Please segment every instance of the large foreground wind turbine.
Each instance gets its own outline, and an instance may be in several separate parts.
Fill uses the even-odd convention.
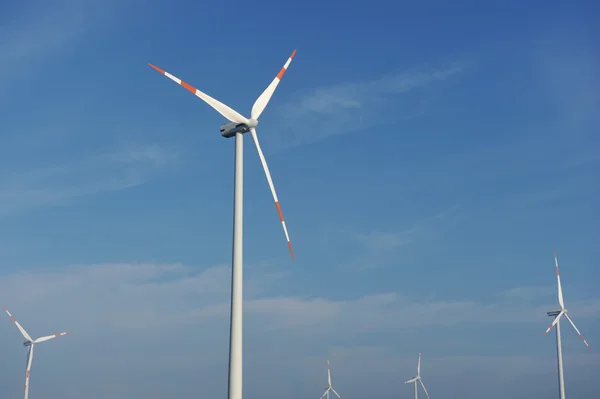
[[[278,214],[283,227],[290,253],[293,261],[294,256],[286,226],[267,164],[259,143],[256,130],[258,119],[261,115],[290,64],[296,52],[295,49],[275,78],[257,99],[252,107],[250,120],[243,116],[236,111],[185,82],[154,65],[148,64],[153,68],[185,88],[207,103],[232,123],[221,126],[221,135],[226,138],[235,137],[234,207],[233,220],[232,279],[230,334],[230,348],[228,394],[228,399],[242,399],[242,323],[243,271],[242,267],[243,233],[242,227],[243,207],[243,134],[249,132],[253,139],[275,202]]]
[[[555,251],[554,255],[556,270],[558,293],[558,301],[560,306],[560,310],[551,311],[546,313],[549,316],[554,317],[554,320],[544,333],[545,336],[552,328],[556,326],[557,361],[558,371],[559,395],[560,399],[565,399],[564,376],[563,372],[562,351],[560,320],[563,314],[573,327],[587,347],[591,350],[587,342],[584,337],[577,328],[572,320],[567,314],[567,310],[564,306],[563,296],[560,278],[558,262]]]
[[[326,389],[324,393],[321,397],[321,399],[322,399],[326,396],[329,399],[329,392],[331,391],[339,398],[337,399],[341,399],[341,397],[335,390],[332,386],[331,373],[330,365],[329,360],[327,360],[328,372],[328,385],[324,388]]]
[[[418,388],[417,383],[420,383],[422,387],[428,398],[429,398],[429,396],[421,377],[420,372],[421,357],[421,353],[419,353],[418,363],[417,368],[417,375],[413,378],[409,380],[405,381],[405,384],[414,383],[414,391],[415,399],[418,399]]]
[[[65,332],[48,336],[41,337],[33,340],[23,327],[22,327],[7,309],[4,306],[3,308],[10,317],[26,340],[23,344],[28,348],[27,357],[26,375],[25,379],[24,394],[24,399],[28,399],[29,385],[30,374],[32,365],[34,345],[63,335],[69,334],[69,332]]]

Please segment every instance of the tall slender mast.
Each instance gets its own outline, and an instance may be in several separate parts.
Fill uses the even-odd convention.
[[[560,324],[560,319],[558,319],[556,325],[555,324],[556,332],[557,358],[558,377],[559,397],[561,399],[565,399],[564,374],[563,366],[562,349],[561,335]],[[547,315],[554,318],[561,312],[559,311],[554,311],[550,312],[547,312]]]
[[[243,342],[242,338],[243,292],[243,172],[243,135],[239,132],[235,134],[235,161],[234,184],[234,204],[233,227],[232,268],[231,300],[229,364],[228,399],[242,399],[242,346]]]

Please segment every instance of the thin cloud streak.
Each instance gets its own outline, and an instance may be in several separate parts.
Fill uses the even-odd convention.
[[[176,157],[175,153],[155,145],[145,145],[135,148],[123,149],[112,152],[101,154],[55,166],[42,167],[25,172],[15,173],[0,179],[0,217],[14,214],[35,207],[62,204],[74,198],[110,191],[115,191],[143,184],[151,178],[154,173],[170,165]]]
[[[273,114],[280,115],[275,123],[279,132],[286,131],[285,135],[278,134],[279,138],[276,148],[286,148],[318,142],[331,136],[343,134],[379,125],[383,123],[396,123],[403,120],[415,118],[426,114],[427,97],[410,96],[418,90],[448,79],[464,71],[464,66],[455,65],[445,69],[429,71],[408,71],[371,80],[341,84],[316,88],[297,96],[294,100],[279,106],[279,110]],[[394,108],[390,109],[389,102],[394,101]],[[269,137],[270,141],[277,141],[277,137]]]

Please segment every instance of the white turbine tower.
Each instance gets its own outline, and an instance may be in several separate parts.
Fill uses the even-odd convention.
[[[559,395],[560,399],[565,399],[564,376],[563,372],[562,351],[560,320],[563,315],[568,320],[589,350],[590,348],[584,337],[577,328],[572,320],[568,315],[564,303],[557,258],[555,251],[554,255],[556,270],[558,293],[558,301],[560,306],[560,310],[551,311],[546,313],[549,316],[554,317],[554,320],[544,333],[545,336],[552,328],[556,326],[557,363],[558,369],[558,373]]]
[[[41,337],[33,340],[23,327],[22,327],[7,309],[4,306],[3,308],[10,317],[26,340],[23,345],[28,348],[27,355],[27,361],[25,381],[24,392],[24,399],[28,399],[29,387],[29,382],[32,364],[33,356],[34,345],[42,342],[50,340],[57,337],[69,334],[69,332],[65,332],[48,336]]]
[[[413,378],[409,380],[405,381],[405,384],[414,383],[414,391],[415,399],[418,399],[418,388],[417,383],[420,383],[422,387],[428,398],[429,398],[429,396],[421,377],[420,373],[421,357],[421,353],[419,353],[418,363],[417,368],[417,375]]]
[[[256,130],[258,119],[264,110],[295,55],[295,49],[275,78],[257,99],[252,107],[250,120],[243,116],[236,111],[185,82],[152,64],[148,64],[156,70],[182,86],[204,101],[231,122],[221,127],[221,135],[226,138],[235,137],[234,209],[233,214],[232,282],[231,304],[228,395],[228,399],[242,399],[242,331],[243,263],[242,259],[243,239],[243,134],[250,132],[254,142],[275,202],[276,207],[284,231],[291,256],[293,261],[294,255],[281,209],[266,161],[260,146]]]
[[[324,393],[321,397],[321,399],[322,399],[326,396],[329,399],[329,392],[331,391],[339,398],[337,399],[341,399],[341,397],[335,390],[332,386],[331,373],[330,365],[329,360],[327,360],[328,372],[328,385],[324,388],[326,389]]]

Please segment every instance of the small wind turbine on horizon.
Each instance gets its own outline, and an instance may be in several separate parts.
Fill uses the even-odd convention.
[[[21,326],[8,310],[7,308],[3,307],[5,311],[14,323],[21,333],[26,340],[23,345],[28,348],[27,353],[27,361],[25,382],[24,391],[24,399],[28,399],[29,385],[30,376],[32,365],[34,345],[43,342],[53,339],[57,337],[69,334],[71,332],[65,332],[48,336],[41,337],[33,340],[23,327]]]
[[[335,390],[332,386],[331,373],[330,363],[328,359],[327,361],[328,371],[328,385],[324,388],[326,389],[324,393],[321,397],[321,399],[322,399],[326,396],[329,399],[329,392],[331,391],[339,398],[337,399],[341,399],[341,397]]]
[[[260,116],[266,107],[295,55],[295,49],[282,68],[269,85],[256,100],[251,110],[250,120],[233,109],[155,65],[148,64],[154,69],[191,92],[208,104],[231,122],[220,127],[221,135],[226,138],[235,137],[233,231],[232,262],[231,308],[230,329],[228,393],[228,399],[242,399],[242,379],[243,375],[242,364],[242,327],[243,283],[243,167],[243,134],[249,132],[253,139],[269,185],[285,235],[292,260],[294,256],[286,225],[272,180],[271,175],[257,137],[256,127]]]
[[[572,320],[567,313],[567,309],[565,308],[558,264],[556,253],[554,251],[554,257],[556,270],[558,293],[558,301],[560,306],[560,310],[551,311],[546,313],[548,316],[555,317],[553,321],[544,333],[545,336],[552,328],[556,326],[557,363],[558,369],[558,373],[559,395],[560,399],[565,399],[564,377],[562,355],[562,348],[560,324],[560,320],[563,315],[566,318],[578,334],[581,339],[590,351],[591,349],[589,345]]]
[[[429,396],[421,377],[420,373],[421,357],[421,353],[419,353],[417,369],[417,375],[413,378],[406,381],[405,380],[405,384],[414,383],[414,391],[415,399],[418,399],[418,388],[417,383],[420,383],[422,387],[428,398],[429,398]]]

